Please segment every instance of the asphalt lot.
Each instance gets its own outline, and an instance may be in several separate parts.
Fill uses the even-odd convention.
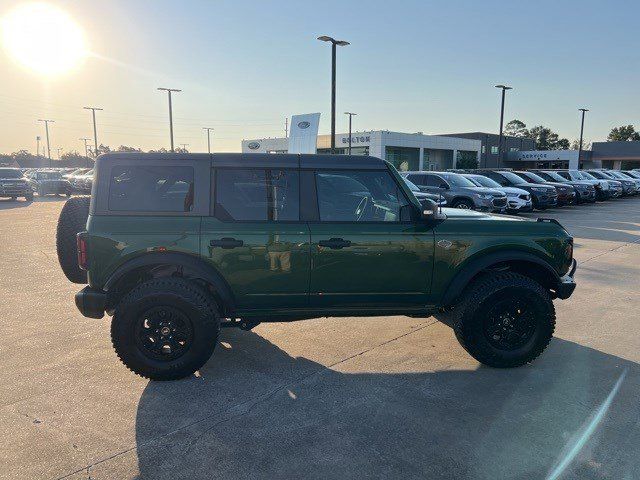
[[[64,199],[37,199],[33,204],[0,200],[0,317],[2,324],[0,339],[0,445],[0,478],[149,478],[153,479],[232,478],[432,478],[517,479],[562,478],[571,479],[638,478],[640,474],[640,338],[638,332],[640,304],[640,197],[528,215],[558,218],[576,238],[578,288],[571,300],[555,302],[559,317],[555,337],[546,353],[532,365],[510,371],[482,367],[461,349],[449,328],[433,320],[396,317],[319,319],[289,324],[262,324],[250,332],[224,329],[221,344],[197,377],[170,383],[149,382],[130,373],[115,357],[109,338],[109,321],[83,318],[74,307],[73,295],[80,287],[67,281],[58,267],[55,250],[55,224]]]

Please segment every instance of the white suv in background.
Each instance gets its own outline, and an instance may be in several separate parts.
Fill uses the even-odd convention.
[[[519,188],[503,186],[491,179],[482,175],[464,173],[463,176],[475,184],[481,187],[485,187],[503,191],[507,196],[507,205],[506,209],[507,213],[531,212],[533,209],[531,194],[527,191]]]

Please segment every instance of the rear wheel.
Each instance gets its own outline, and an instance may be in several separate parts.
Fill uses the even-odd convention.
[[[24,196],[25,200],[29,202],[33,201],[34,197],[33,193],[30,193]]]
[[[511,272],[501,272],[487,275],[479,279],[469,286],[453,310],[453,325],[456,336],[460,343],[470,355],[483,364],[493,367],[503,368],[520,366],[532,361],[542,353],[551,340],[555,326],[555,311],[551,298],[545,288],[530,278]]]
[[[189,376],[202,367],[210,357],[214,350],[220,329],[220,320],[217,306],[211,295],[198,285],[179,278],[161,278],[148,281],[136,287],[123,298],[117,306],[111,324],[111,335],[114,348],[121,361],[133,372],[143,377],[155,380],[173,380]]]

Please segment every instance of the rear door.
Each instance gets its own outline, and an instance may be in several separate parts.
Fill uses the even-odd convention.
[[[280,164],[272,161],[270,166],[261,166],[256,161],[238,162],[235,156],[232,163],[214,160],[212,176],[212,216],[203,218],[201,254],[224,276],[232,291],[239,311],[262,310],[272,310],[282,308],[303,308],[308,306],[308,296],[310,261],[308,225],[300,220],[300,189],[297,156],[283,155]]]
[[[401,219],[402,208],[408,208],[409,203],[397,181],[386,168],[377,170],[351,170],[343,169],[314,171],[318,219],[310,223],[312,264],[310,290],[311,307],[324,308],[372,308],[376,309],[404,307],[408,308],[426,304],[430,292],[433,257],[433,231],[425,223]]]

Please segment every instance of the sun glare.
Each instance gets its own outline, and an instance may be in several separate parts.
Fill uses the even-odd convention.
[[[28,3],[17,7],[2,18],[2,38],[5,51],[20,64],[36,72],[49,76],[61,75],[70,71],[81,63],[87,55],[87,50],[84,34],[81,28],[67,13],[56,7],[45,3]]]

